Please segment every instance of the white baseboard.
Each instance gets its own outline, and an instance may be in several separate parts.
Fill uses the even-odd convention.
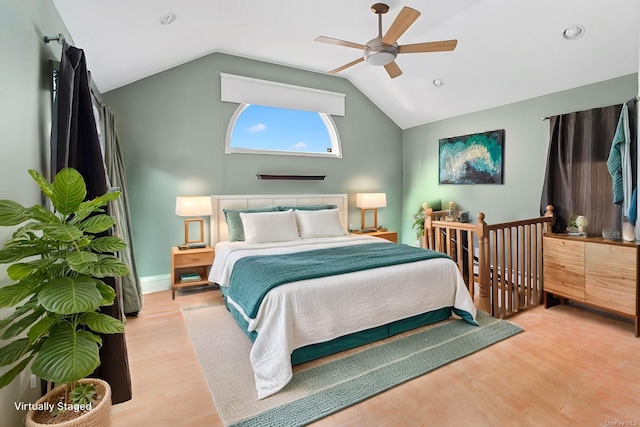
[[[170,274],[166,274],[164,275],[148,276],[144,277],[140,277],[140,282],[142,294],[146,294],[160,291],[169,290],[171,289]]]

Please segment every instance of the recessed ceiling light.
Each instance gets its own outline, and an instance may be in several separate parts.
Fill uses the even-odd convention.
[[[585,30],[581,25],[574,25],[567,28],[563,31],[563,37],[568,40],[572,40],[580,38],[584,34]]]
[[[168,13],[159,18],[159,22],[164,25],[168,25],[172,23],[176,20],[177,16],[175,13]]]
[[[432,83],[433,83],[433,85],[437,87],[441,87],[444,86],[445,82],[441,79],[434,79]]]

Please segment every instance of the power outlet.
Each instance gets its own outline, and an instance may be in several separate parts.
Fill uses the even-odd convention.
[[[32,374],[30,377],[30,388],[33,389],[37,387],[37,379],[36,375]]]

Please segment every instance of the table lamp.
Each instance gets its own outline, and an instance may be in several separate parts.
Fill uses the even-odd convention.
[[[386,207],[386,193],[356,193],[356,207],[361,208],[361,231],[374,231],[378,229],[377,218],[377,209],[381,207]],[[374,222],[373,227],[365,226],[365,214],[368,209],[373,211]]]
[[[178,196],[176,200],[176,216],[191,217],[185,220],[185,244],[189,247],[204,247],[204,220],[201,218],[194,218],[192,217],[209,216],[212,214],[211,199],[207,196]],[[200,235],[198,239],[190,237],[190,223],[200,223]]]

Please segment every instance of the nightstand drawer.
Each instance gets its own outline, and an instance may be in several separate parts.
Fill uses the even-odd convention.
[[[178,268],[179,267],[197,266],[205,264],[212,264],[214,257],[214,253],[211,251],[200,253],[193,253],[194,250],[188,250],[183,254],[181,253],[176,255],[174,261],[174,267]]]
[[[363,233],[359,232],[354,232],[354,234],[372,236],[385,239],[392,242],[397,243],[397,232],[389,231],[376,231],[372,232],[367,232]]]
[[[385,239],[392,242],[397,243],[397,232],[390,232],[386,231],[388,232],[378,232],[374,235],[377,237]]]

